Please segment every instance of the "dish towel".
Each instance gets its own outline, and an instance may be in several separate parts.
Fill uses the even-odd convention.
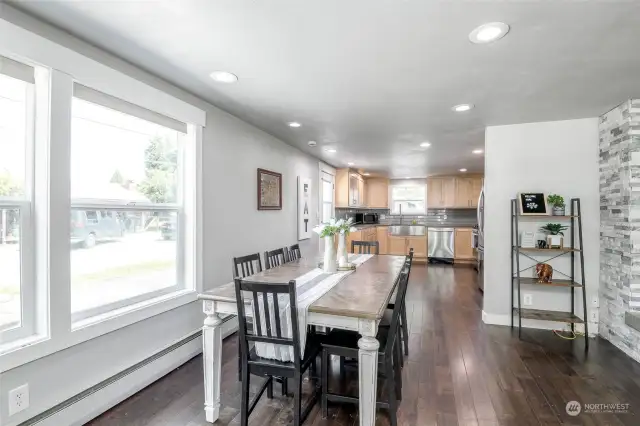
[[[369,254],[349,254],[349,261],[356,266],[356,270],[342,271],[335,273],[325,273],[322,269],[317,268],[297,278],[296,285],[298,325],[300,337],[300,348],[303,353],[297,355],[303,357],[306,342],[308,307],[330,290],[347,276],[355,272],[359,266],[374,256]],[[255,342],[256,355],[265,358],[274,359],[285,362],[293,362],[294,351],[292,346],[278,345],[267,343]],[[291,312],[288,294],[278,296],[279,313],[283,339],[292,337]],[[275,310],[272,296],[267,294],[272,332],[275,337],[276,324],[275,319]],[[260,307],[260,319],[262,332],[266,337],[266,320],[263,306],[265,294],[261,294]],[[255,310],[252,301],[251,305],[254,321],[256,321]],[[254,327],[254,333],[258,328]]]

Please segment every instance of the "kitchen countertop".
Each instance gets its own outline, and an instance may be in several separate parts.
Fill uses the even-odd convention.
[[[473,228],[477,223],[452,223],[434,222],[436,223],[419,224],[403,223],[401,226],[400,223],[380,224],[363,224],[355,225],[355,227],[358,231],[374,227],[402,226],[410,226],[429,227],[452,228]]]

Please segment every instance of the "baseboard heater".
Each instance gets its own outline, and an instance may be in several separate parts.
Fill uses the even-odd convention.
[[[17,426],[28,426],[37,425],[52,416],[66,409],[88,397],[100,391],[142,368],[174,351],[183,346],[202,336],[202,331],[197,331],[187,337],[164,349],[139,362],[117,374],[114,375],[85,390],[62,402],[22,423]],[[226,337],[236,331],[235,327],[230,329],[224,329],[224,324],[236,318],[233,314],[223,318],[223,337]]]

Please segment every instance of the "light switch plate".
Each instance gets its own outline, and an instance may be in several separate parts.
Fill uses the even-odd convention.
[[[531,306],[533,303],[532,298],[532,294],[526,293],[523,296],[523,304],[526,306]]]
[[[29,407],[29,388],[27,383],[23,385],[9,391],[8,396],[8,405],[9,417],[24,410]]]

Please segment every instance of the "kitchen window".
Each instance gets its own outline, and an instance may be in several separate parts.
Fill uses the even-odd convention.
[[[119,309],[174,292],[185,288],[184,265],[184,226],[183,201],[184,153],[188,127],[184,124],[76,83],[72,105],[71,150],[71,209],[70,213],[71,301],[72,320],[76,322],[107,315]]]
[[[425,193],[425,187],[422,185],[409,185],[405,186],[391,186],[391,212],[397,214],[425,214],[426,210]]]
[[[34,161],[33,144],[35,106],[35,90],[34,67],[0,56],[0,341],[8,343],[34,333],[36,311],[35,307],[34,240],[33,209],[33,165]]]

